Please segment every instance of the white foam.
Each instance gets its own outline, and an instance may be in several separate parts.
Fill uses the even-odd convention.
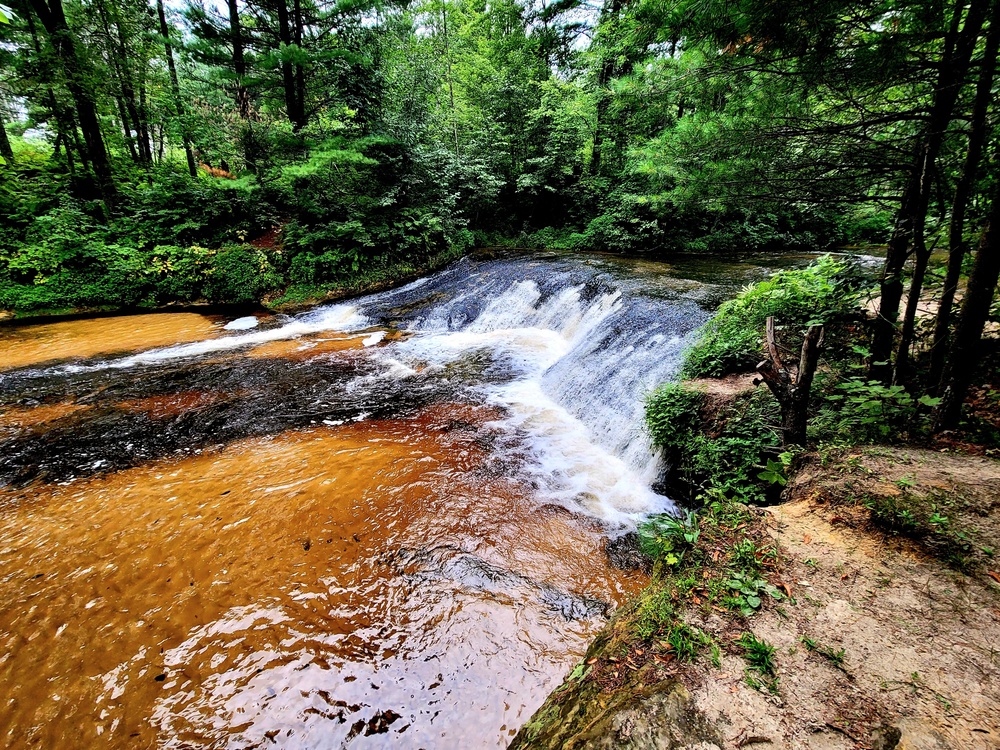
[[[224,330],[248,330],[256,328],[259,324],[259,319],[255,316],[246,316],[235,319],[224,326]]]
[[[154,349],[118,359],[105,361],[90,365],[68,365],[57,369],[64,372],[89,371],[110,368],[130,368],[139,365],[154,364],[171,360],[239,349],[279,340],[285,340],[325,331],[349,331],[368,327],[371,323],[354,305],[340,304],[320,308],[290,321],[283,326],[241,334],[237,334],[185,344]]]
[[[503,386],[493,394],[493,402],[507,406],[512,415],[503,426],[514,429],[524,436],[530,450],[532,460],[525,469],[545,500],[558,503],[575,512],[582,511],[617,527],[632,528],[643,515],[671,510],[674,506],[670,500],[651,491],[646,482],[621,459],[607,451],[595,442],[586,426],[546,394],[537,380],[521,380]]]

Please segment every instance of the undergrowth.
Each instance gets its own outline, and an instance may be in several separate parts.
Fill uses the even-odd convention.
[[[767,455],[777,456],[780,436],[775,427],[779,420],[777,405],[770,393],[761,388],[742,395],[721,408],[706,414],[706,397],[702,392],[682,383],[671,383],[660,387],[646,399],[646,423],[654,445],[663,448],[673,468],[672,476],[686,494],[693,496],[710,488],[745,502],[763,503],[774,486],[781,483],[783,475],[772,479],[760,478],[769,466]]]
[[[749,370],[758,362],[766,319],[773,315],[781,326],[792,329],[825,322],[855,313],[859,307],[859,289],[866,283],[858,268],[848,262],[824,256],[806,268],[786,270],[777,273],[767,280],[746,287],[735,298],[724,303],[704,327],[699,342],[687,352],[682,375],[688,378],[711,376],[718,377],[733,372]]]
[[[787,599],[787,588],[780,579],[782,563],[778,548],[767,534],[760,511],[728,499],[716,492],[702,513],[678,517],[654,516],[639,526],[640,546],[655,559],[652,583],[615,623],[613,630],[615,643],[604,651],[610,655],[608,661],[593,663],[593,678],[609,688],[622,678],[621,662],[636,666],[644,663],[654,671],[671,672],[677,663],[689,663],[706,656],[718,667],[722,649],[733,651],[736,634],[744,630],[748,620],[774,603]],[[711,629],[705,623],[716,622]]]

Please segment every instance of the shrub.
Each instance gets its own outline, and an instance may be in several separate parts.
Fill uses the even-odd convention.
[[[940,400],[925,395],[916,399],[900,385],[887,386],[876,380],[867,380],[861,377],[851,377],[836,383],[831,390],[824,394],[822,404],[809,429],[813,438],[856,443],[871,442],[891,442],[905,438],[908,430],[921,427],[913,421],[919,414],[919,406],[934,407]]]
[[[698,423],[698,413],[705,396],[700,392],[680,383],[667,383],[660,387],[647,397],[645,412],[646,424],[654,444],[669,450],[684,449],[688,444]]]
[[[259,249],[244,245],[225,248],[213,256],[204,289],[204,294],[207,299],[214,302],[244,303],[259,302],[266,292],[278,286],[281,282],[281,277],[271,264],[265,252]]]
[[[673,464],[674,475],[692,492],[711,489],[747,502],[764,502],[769,486],[760,478],[760,467],[763,456],[780,444],[780,437],[772,426],[777,422],[777,404],[767,391],[759,389],[741,397],[712,417],[712,424],[702,424],[699,413],[704,397],[700,392],[682,384],[667,384],[651,394],[646,403],[646,422],[654,445],[668,450],[668,458]]]
[[[781,271],[768,280],[744,288],[737,297],[724,303],[703,329],[700,340],[686,355],[683,373],[685,377],[722,376],[731,372],[749,369],[757,362],[767,317],[774,315],[782,326],[801,327],[814,322],[821,322],[850,313],[858,308],[858,290],[862,283],[860,272],[851,264],[825,256],[806,268]]]

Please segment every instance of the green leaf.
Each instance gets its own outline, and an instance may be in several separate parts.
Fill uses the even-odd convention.
[[[932,397],[925,394],[917,400],[919,404],[929,407],[936,407],[942,402],[942,398],[938,397]]]

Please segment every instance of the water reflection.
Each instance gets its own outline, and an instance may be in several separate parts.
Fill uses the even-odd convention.
[[[32,486],[0,518],[0,627],[5,655],[0,677],[6,704],[1,723],[6,744],[198,747],[283,747],[390,746],[401,741],[427,747],[501,747],[580,654],[606,612],[643,584],[641,577],[608,568],[600,525],[555,508],[540,511],[527,485],[489,470],[489,432],[499,413],[484,407],[441,404],[408,419],[321,427],[232,444],[224,449],[59,486]]]

